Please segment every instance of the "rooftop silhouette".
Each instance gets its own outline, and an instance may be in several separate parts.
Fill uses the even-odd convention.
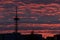
[[[42,34],[34,34],[33,30],[31,33],[32,34],[23,35],[17,32],[18,33],[13,32],[15,33],[12,33],[0,34],[0,40],[60,40],[60,33],[59,35],[55,34],[57,35],[54,35],[54,37],[47,37],[46,39],[42,37]]]

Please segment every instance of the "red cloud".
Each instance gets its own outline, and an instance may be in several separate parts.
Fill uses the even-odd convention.
[[[4,18],[6,16],[0,16],[0,19]]]
[[[32,16],[34,15],[42,16],[40,15],[44,16],[45,15],[52,16],[56,16],[56,14],[59,18],[57,19],[60,20],[60,4],[53,3],[49,4],[33,4],[35,3],[26,4],[22,2],[18,2],[17,5],[18,3],[18,14],[20,15],[21,14],[25,14],[25,13],[29,14],[28,11],[30,10],[31,13],[30,14],[31,15],[33,15],[29,17],[30,18],[38,18],[35,16]],[[31,27],[31,26],[34,27],[39,26],[40,28],[40,26],[44,28],[45,27],[47,27],[52,28],[52,27],[56,28],[60,27],[60,24],[26,24],[28,23],[24,24],[25,23],[21,24],[19,22],[18,26]],[[42,31],[41,29],[40,31],[36,30],[34,31],[39,34],[41,34],[38,32],[41,32],[42,33],[44,37],[49,36],[53,36],[55,34],[49,34],[56,31],[56,32],[60,32],[57,30],[53,30],[55,31],[51,30],[50,31],[48,30],[43,31],[45,30]],[[11,14],[15,14],[15,9],[13,9],[14,11],[13,12],[11,11],[3,13],[3,11],[6,9],[2,7],[4,6],[0,6],[0,16],[1,14],[0,19],[6,17],[1,15],[6,14],[8,16]],[[1,1],[0,4],[4,4],[15,3],[13,1],[15,0],[4,0],[6,1]],[[14,24],[7,24],[9,25],[0,25],[0,27],[1,27],[5,28],[4,26],[6,26],[6,28],[7,28],[14,27]],[[15,32],[12,30],[8,30],[4,31],[0,31],[0,33],[4,33]],[[29,32],[27,33],[31,32],[31,30],[29,31],[30,30],[26,31],[28,30],[24,31],[25,30],[22,31],[20,30],[18,31],[24,34],[27,32]],[[18,17],[21,18],[28,18],[28,17],[20,16]],[[28,8],[28,10],[26,12],[25,9]],[[11,17],[14,18],[14,17],[15,16]],[[21,6],[21,4],[22,4],[22,5]],[[38,19],[36,19],[36,20],[37,20]],[[45,33],[46,33],[46,34],[45,35]]]

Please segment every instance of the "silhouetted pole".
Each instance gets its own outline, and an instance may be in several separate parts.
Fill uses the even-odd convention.
[[[19,19],[17,13],[17,5],[16,8],[16,14],[14,19],[15,21],[15,33],[19,32],[18,31],[18,21]]]

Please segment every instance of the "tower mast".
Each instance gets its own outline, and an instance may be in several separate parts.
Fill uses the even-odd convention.
[[[17,13],[17,5],[16,8],[16,14],[14,19],[15,21],[15,33],[19,32],[18,31],[18,21],[19,19]]]

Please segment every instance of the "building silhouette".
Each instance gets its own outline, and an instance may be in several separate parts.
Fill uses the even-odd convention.
[[[54,40],[54,37],[47,37],[46,40]]]
[[[60,34],[56,34],[58,35],[54,35],[54,40],[60,40]]]
[[[35,35],[33,30],[30,35],[25,35],[27,36],[26,39],[29,40],[42,40],[42,35],[40,34],[41,35],[36,34]]]

